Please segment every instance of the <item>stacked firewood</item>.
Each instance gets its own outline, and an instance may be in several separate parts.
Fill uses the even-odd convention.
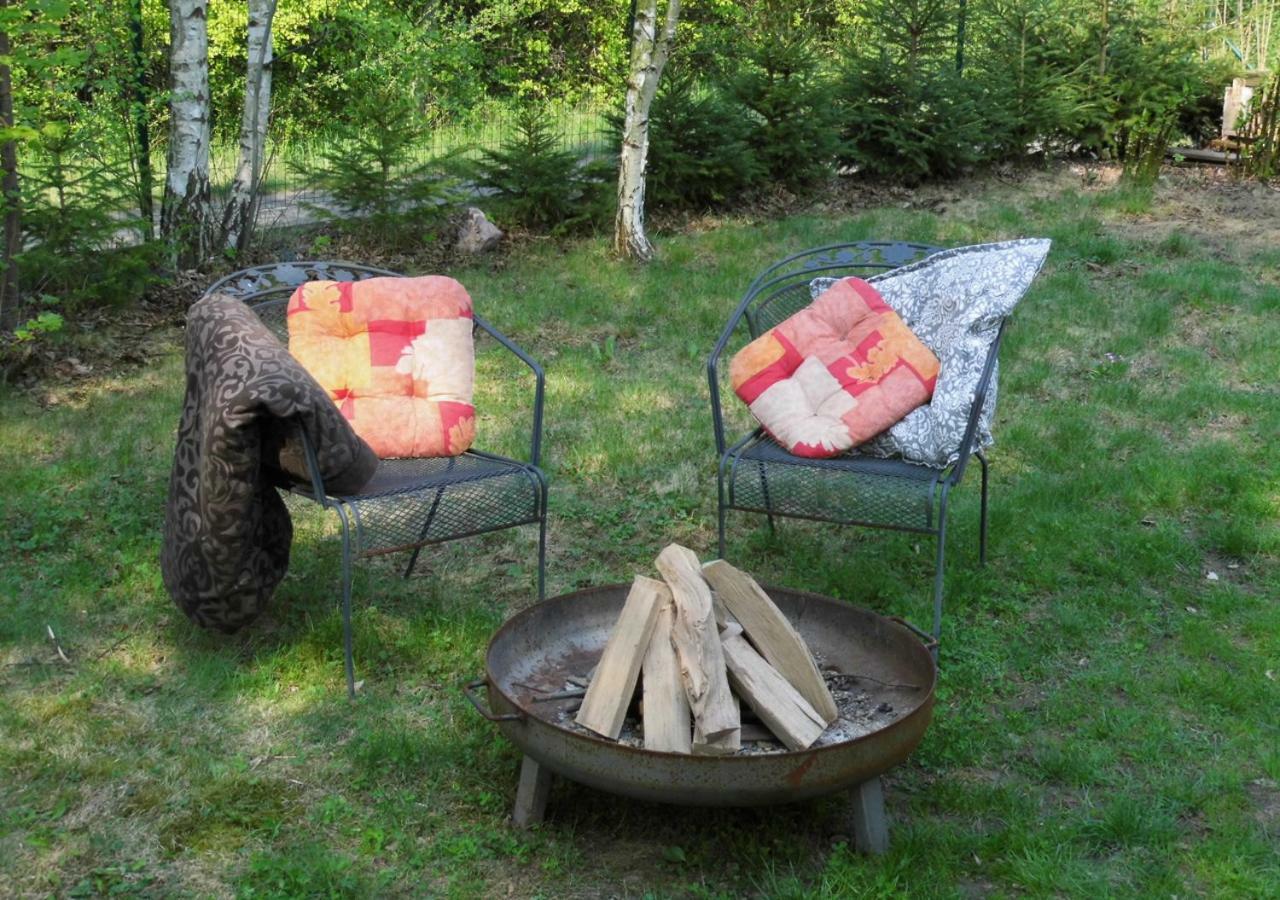
[[[773,735],[790,750],[808,749],[838,716],[837,705],[803,639],[753,578],[720,559],[702,565],[690,549],[671,543],[655,560],[662,580],[637,575],[587,689],[576,718],[578,725],[616,741],[640,682],[640,705],[645,749],[696,754],[731,754],[741,749],[742,736],[741,702],[746,704]]]

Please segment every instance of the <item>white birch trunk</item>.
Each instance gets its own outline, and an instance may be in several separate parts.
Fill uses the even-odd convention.
[[[243,252],[251,240],[260,194],[261,179],[265,161],[272,79],[273,45],[271,28],[277,0],[249,0],[246,85],[241,127],[239,160],[229,199],[222,215],[222,241],[227,248]]]
[[[208,77],[207,0],[169,0],[171,32],[170,61],[170,130],[167,170],[161,217],[161,233],[173,243],[177,265],[184,268],[198,266],[208,252],[210,219],[209,179],[208,175],[210,132]]]
[[[614,249],[621,257],[644,261],[652,259],[655,250],[645,234],[644,221],[645,170],[647,161],[649,111],[674,41],[680,6],[679,0],[667,0],[665,23],[661,36],[657,35],[657,0],[646,0],[637,6],[634,25],[630,71],[627,87],[618,187],[618,205],[615,223]]]

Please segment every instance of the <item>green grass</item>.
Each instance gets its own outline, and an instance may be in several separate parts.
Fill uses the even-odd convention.
[[[955,244],[1035,234],[1056,239],[1048,266],[1018,310],[1003,352],[988,567],[976,567],[976,488],[962,485],[953,512],[941,682],[934,722],[917,752],[886,779],[893,849],[876,860],[852,852],[844,797],[767,810],[683,810],[639,803],[557,782],[545,825],[526,834],[508,824],[519,755],[464,701],[456,685],[480,672],[486,640],[507,614],[531,602],[535,535],[527,529],[432,549],[407,583],[387,560],[358,573],[357,666],[367,685],[354,706],[343,695],[334,526],[313,514],[300,519],[291,572],[262,621],[233,638],[199,632],[166,599],[157,568],[159,533],[182,385],[179,333],[155,336],[166,353],[147,367],[0,397],[0,465],[6,488],[0,523],[0,873],[18,895],[467,896],[791,897],[1028,895],[1277,897],[1280,886],[1280,465],[1275,381],[1280,343],[1274,248],[1239,245],[1230,257],[1183,230],[1147,237],[1135,226],[1160,222],[1168,194],[1086,192],[1060,178],[1033,188],[974,186],[963,215],[889,208],[759,223],[726,220],[660,239],[661,260],[645,270],[611,260],[605,239],[523,249],[505,261],[458,272],[482,312],[545,362],[548,378],[545,466],[552,480],[549,593],[631,577],[670,540],[714,552],[714,463],[703,359],[743,285],[766,263],[812,244],[874,236]],[[730,516],[730,555],[766,580],[831,594],[883,612],[928,621],[931,544],[917,537],[784,521],[772,537],[757,517]],[[479,360],[482,443],[519,453],[528,388],[489,346]],[[71,662],[60,662],[45,629],[51,626]]]

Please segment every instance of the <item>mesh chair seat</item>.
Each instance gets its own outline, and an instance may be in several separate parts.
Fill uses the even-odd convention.
[[[418,548],[424,545],[537,522],[541,517],[542,475],[531,465],[499,456],[470,451],[457,457],[383,460],[373,478],[356,493],[331,496],[331,501],[342,503],[351,510],[354,529],[353,539],[355,554],[365,557]],[[310,498],[311,490],[300,486],[294,492]]]
[[[727,502],[732,508],[782,516],[913,531],[931,532],[936,529],[934,501],[937,487],[947,470],[850,452],[834,458],[818,459],[794,456],[768,436],[758,432],[725,454]]]

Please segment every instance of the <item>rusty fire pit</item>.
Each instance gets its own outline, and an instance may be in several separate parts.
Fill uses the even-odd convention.
[[[611,585],[551,598],[517,614],[493,635],[486,656],[486,677],[467,686],[469,700],[525,754],[513,818],[521,826],[542,820],[551,772],[598,789],[648,801],[703,806],[749,806],[794,802],[852,788],[855,841],[864,852],[881,852],[888,847],[879,775],[905,760],[921,740],[933,713],[936,667],[928,648],[908,625],[824,596],[768,586],[765,590],[804,638],[832,682],[872,711],[846,714],[847,704],[840,701],[841,717],[815,746],[803,751],[743,752],[729,756],[697,756],[651,751],[599,737],[575,726],[567,709],[572,699],[546,700],[567,682],[585,675],[596,664],[626,598],[628,585]],[[487,686],[487,710],[473,692]]]

